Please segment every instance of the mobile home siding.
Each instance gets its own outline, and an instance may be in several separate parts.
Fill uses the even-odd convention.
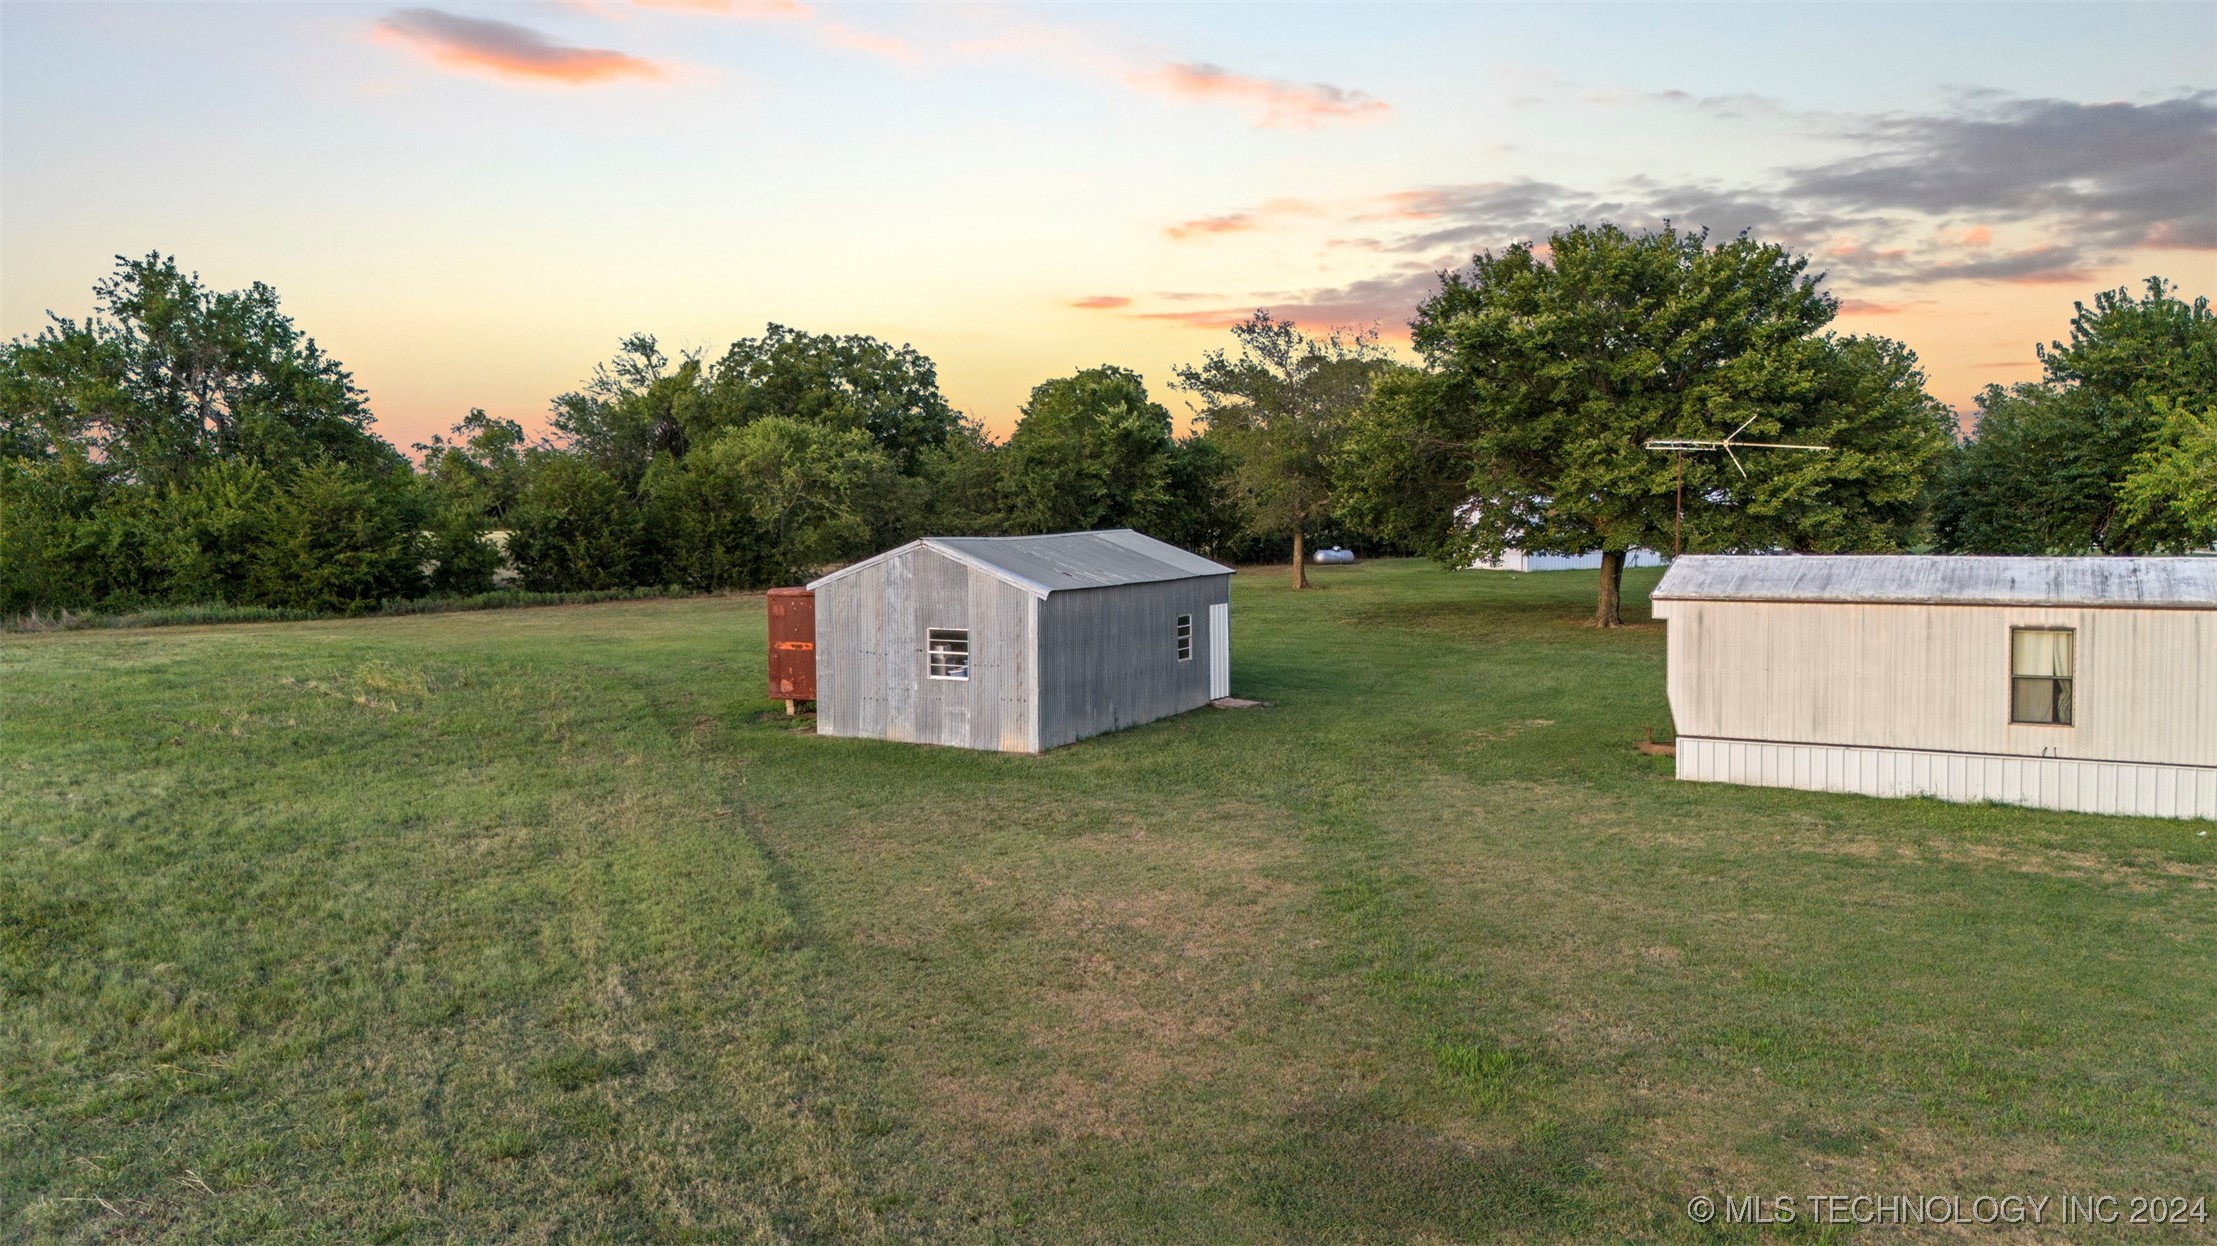
[[[2217,575],[2217,565],[2188,559],[1956,559],[1924,556],[1700,557],[1682,559],[1654,594],[1654,616],[1668,621],[1668,690],[1678,734],[1677,773],[1681,779],[1965,801],[1995,801],[2086,812],[2217,819]],[[2023,629],[2068,629],[2074,634],[2070,724],[2041,725],[2012,722],[2011,633]]]
[[[2162,817],[2217,819],[2217,768],[1785,743],[1680,736],[1675,750],[1678,779],[1898,797],[1920,796],[1960,802],[1997,802],[2081,812]]]
[[[1039,604],[1039,745],[1044,749],[1197,708],[1210,701],[1211,605],[1229,602],[1229,575],[1053,593]],[[1177,661],[1175,626],[1180,615],[1192,616],[1193,640],[1190,660]]]
[[[1034,708],[1037,602],[1022,590],[969,568],[924,546],[863,568],[818,592],[818,732],[825,735],[858,736],[994,750],[1030,752],[1039,748]],[[964,629],[970,634],[970,677],[966,680],[926,679],[926,631],[933,628]]]
[[[1669,602],[1669,695],[1680,735],[1704,738],[2217,767],[2217,610],[1742,601]],[[2022,627],[2067,627],[2077,632],[2073,725],[2066,728],[2010,723],[2010,631]]]

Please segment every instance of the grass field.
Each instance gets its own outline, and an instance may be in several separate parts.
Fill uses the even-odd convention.
[[[49,634],[0,640],[0,1241],[1754,1241],[1753,1230],[1696,1227],[1680,1210],[1694,1193],[2217,1194],[2217,840],[2201,825],[1685,784],[1631,747],[1645,725],[1666,729],[1661,627],[1590,630],[1591,574],[1482,575],[1383,562],[1318,572],[1319,592],[1293,595],[1269,572],[1235,580],[1235,691],[1270,708],[1196,713],[1032,758],[813,738],[764,700],[762,601],[745,597],[330,622]],[[2112,1228],[2089,1236],[2138,1242],[2217,1236],[2217,1232]],[[1626,604],[1641,619],[1655,572],[1632,572]],[[1967,1232],[1978,1240],[2055,1240],[2053,1231]]]

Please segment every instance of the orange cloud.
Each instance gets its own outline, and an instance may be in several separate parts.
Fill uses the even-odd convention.
[[[1069,304],[1072,308],[1099,310],[1124,308],[1130,305],[1132,301],[1129,297],[1121,296],[1097,295],[1071,300]]]
[[[1254,312],[1253,308],[1235,308],[1198,309],[1189,311],[1161,311],[1134,313],[1136,319],[1177,323],[1191,327],[1217,329],[1228,328],[1246,321]]]
[[[1259,208],[1194,219],[1165,227],[1164,232],[1173,239],[1182,239],[1251,231],[1264,227],[1271,219],[1288,216],[1314,216],[1322,210],[1315,204],[1301,199],[1279,199],[1267,202]]]
[[[1841,315],[1891,315],[1901,313],[1905,308],[1899,304],[1885,304],[1857,298],[1841,298],[1837,306]]]
[[[1258,228],[1259,224],[1254,213],[1237,212],[1218,216],[1199,218],[1165,227],[1164,233],[1175,239],[1183,239],[1191,237],[1249,231]]]
[[[1447,197],[1438,191],[1422,190],[1387,194],[1379,197],[1378,201],[1382,206],[1379,210],[1363,214],[1359,219],[1372,220],[1422,221],[1436,219],[1447,211]]]
[[[1962,234],[1959,240],[1962,245],[1973,247],[1984,247],[1990,245],[1993,237],[1991,229],[1984,226],[1977,226]]]
[[[1335,122],[1362,122],[1382,119],[1391,109],[1389,105],[1365,93],[1322,83],[1302,84],[1243,75],[1217,65],[1202,63],[1174,63],[1153,71],[1132,75],[1132,84],[1182,101],[1242,104],[1254,113],[1258,127],[1311,129]]]
[[[390,13],[375,27],[378,36],[398,43],[444,67],[520,80],[567,85],[590,85],[628,78],[659,80],[667,75],[660,65],[613,50],[564,46],[529,28],[502,21],[465,17],[429,8],[409,8]]]

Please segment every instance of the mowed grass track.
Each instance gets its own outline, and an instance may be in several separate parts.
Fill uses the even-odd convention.
[[[1406,562],[1321,571],[1319,592],[1294,595],[1269,571],[1235,580],[1235,690],[1269,709],[1201,712],[1031,758],[825,739],[796,731],[762,696],[763,607],[758,596],[324,623],[7,637],[0,665],[0,1241],[1746,1241],[1683,1216],[1694,1193],[2217,1193],[2217,853],[2199,825],[1675,783],[1631,742],[1666,725],[1661,628],[1588,629],[1591,575],[1464,575]],[[1632,573],[1631,614],[1656,573]]]

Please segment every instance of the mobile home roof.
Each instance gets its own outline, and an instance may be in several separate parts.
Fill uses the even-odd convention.
[[[1233,569],[1129,529],[1011,537],[927,537],[819,578],[808,586],[813,589],[911,549],[925,546],[1042,597],[1055,592],[1232,574]]]
[[[2096,607],[2217,609],[2217,557],[2019,557],[1884,555],[1685,555],[1676,560],[1652,594],[1651,600],[1777,601],[2091,606]]]

